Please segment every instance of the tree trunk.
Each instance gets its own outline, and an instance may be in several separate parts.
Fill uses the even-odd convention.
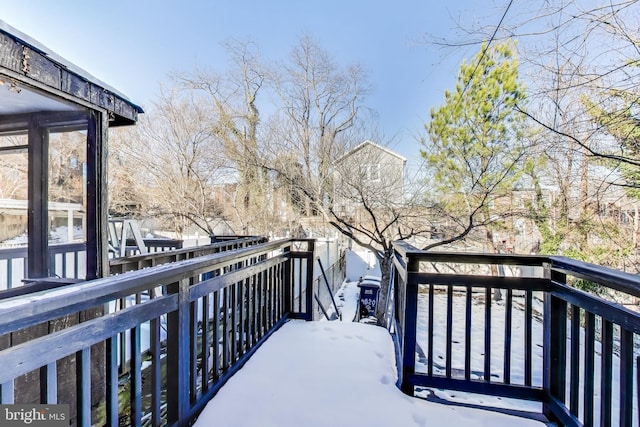
[[[377,323],[380,326],[386,327],[385,319],[385,315],[387,311],[387,306],[388,302],[387,300],[391,278],[391,268],[393,260],[393,250],[390,249],[382,253],[382,257],[378,259],[380,265],[381,277],[381,286],[379,290],[378,304],[376,310]]]

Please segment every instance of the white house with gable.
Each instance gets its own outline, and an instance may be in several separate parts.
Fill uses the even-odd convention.
[[[404,171],[407,159],[385,147],[368,140],[366,140],[335,161],[334,204],[337,210],[352,213],[359,208],[372,209],[399,207],[404,204]]]

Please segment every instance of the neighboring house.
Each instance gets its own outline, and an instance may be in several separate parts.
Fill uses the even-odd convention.
[[[404,205],[404,170],[406,163],[406,159],[398,154],[369,140],[366,140],[335,161],[334,204],[336,209],[345,212],[353,212],[360,207],[368,208],[397,207]]]

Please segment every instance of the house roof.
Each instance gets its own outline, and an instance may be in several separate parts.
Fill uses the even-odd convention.
[[[396,157],[406,163],[407,159],[395,152],[381,145],[377,144],[370,140],[366,140],[361,143],[336,160],[336,164],[344,160],[344,159],[353,155],[367,146],[372,146],[388,154]]]
[[[132,124],[136,122],[138,113],[143,113],[142,108],[132,102],[120,92],[97,79],[87,72],[61,57],[45,46],[23,33],[0,20],[0,86],[5,86],[10,90],[3,90],[0,99],[0,115],[19,114],[28,111],[64,111],[72,108],[65,100],[90,107],[108,110],[110,120],[109,126]]]

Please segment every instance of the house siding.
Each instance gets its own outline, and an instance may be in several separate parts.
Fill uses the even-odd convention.
[[[404,168],[406,160],[397,154],[370,141],[365,141],[336,162],[336,182],[335,201],[342,209],[353,211],[364,204],[372,208],[395,206],[401,206],[404,202]]]

